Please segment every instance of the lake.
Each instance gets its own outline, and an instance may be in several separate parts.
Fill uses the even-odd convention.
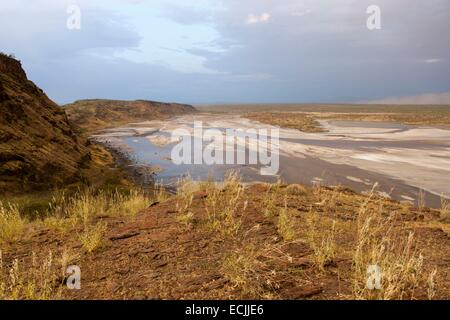
[[[442,128],[421,127],[379,122],[320,120],[321,124],[329,132],[321,133],[306,133],[291,129],[279,129],[279,170],[277,176],[268,176],[260,174],[261,164],[216,164],[212,165],[200,164],[174,164],[172,157],[172,149],[179,142],[171,142],[172,131],[181,129],[193,133],[195,121],[201,121],[205,129],[215,129],[225,134],[226,129],[239,129],[270,130],[275,128],[268,125],[242,118],[238,115],[220,114],[197,114],[179,117],[165,121],[149,121],[107,130],[92,137],[96,140],[129,155],[134,161],[134,165],[150,165],[157,169],[156,179],[167,185],[174,185],[179,178],[189,174],[194,180],[205,180],[209,178],[220,181],[228,170],[238,170],[244,182],[275,182],[279,178],[288,183],[300,183],[308,185],[344,185],[364,193],[377,184],[377,191],[384,196],[403,201],[417,202],[419,190],[424,189],[427,206],[440,207],[440,194],[450,195],[450,130]],[[245,151],[250,152],[255,146],[244,144]],[[193,141],[203,138],[193,135]]]

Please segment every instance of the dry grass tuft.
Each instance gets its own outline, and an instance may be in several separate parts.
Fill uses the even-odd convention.
[[[61,253],[61,255],[58,261],[61,267],[61,273],[62,275],[66,275],[67,267],[76,263],[80,257],[80,253],[79,252],[75,252],[70,249],[66,247],[64,247]]]
[[[94,218],[112,216],[118,216],[128,218],[133,220],[140,211],[148,207],[151,202],[141,189],[133,189],[126,193],[117,191],[97,191],[90,188],[86,188],[69,197],[63,194],[55,195],[50,204],[46,217],[42,221],[44,226],[61,233],[66,233],[78,225],[89,226]]]
[[[231,170],[226,176],[222,187],[215,185],[210,187],[206,199],[205,204],[207,215],[207,220],[206,227],[212,230],[223,236],[235,236],[238,232],[242,224],[242,219],[247,207],[247,202],[242,200],[243,196],[244,188],[240,182],[240,178],[237,172]],[[240,217],[237,213],[241,213]]]
[[[286,191],[288,194],[296,196],[301,196],[307,194],[307,190],[306,187],[303,186],[298,184],[292,184],[287,186]]]
[[[429,275],[427,281],[427,296],[429,300],[435,299],[434,298],[436,294],[436,281],[437,269],[435,268]]]
[[[258,259],[259,255],[258,251],[254,245],[249,244],[249,245],[235,251],[225,254],[221,264],[221,271],[236,289],[240,290],[242,297],[240,298],[247,298],[268,299],[273,298],[273,294],[271,292],[270,283],[264,276],[264,272],[262,272],[266,267],[264,263]]]
[[[394,219],[392,215],[388,216],[384,216],[380,210],[373,210],[368,205],[372,197],[368,197],[361,207],[357,220],[356,241],[353,256],[354,279],[353,290],[354,297],[358,299],[413,299],[416,289],[420,283],[424,281],[426,277],[423,271],[423,256],[416,248],[413,232],[404,232],[393,229]],[[375,266],[380,270],[381,288],[372,291],[367,285],[368,277],[368,270],[369,266]]]
[[[194,216],[190,209],[192,205],[194,197],[194,193],[198,190],[198,184],[195,183],[190,176],[178,181],[177,192],[177,201],[176,203],[177,219],[180,223],[186,227],[191,227],[194,219]]]
[[[450,222],[450,200],[446,197],[443,194],[441,197],[441,204],[440,215],[440,219],[445,222]]]
[[[14,259],[9,267],[3,265],[1,250],[0,252],[0,299],[5,300],[41,300],[58,299],[61,293],[62,283],[58,282],[59,270],[55,262],[51,250],[45,257],[41,257],[42,261],[38,264],[38,259],[34,251],[31,256],[31,266],[26,269],[21,269],[21,263],[18,259]]]
[[[279,180],[276,184],[270,184],[267,189],[265,197],[263,198],[263,202],[262,204],[264,212],[264,216],[267,217],[273,217],[277,215],[278,211],[277,205],[277,201],[280,197],[281,183]]]
[[[155,188],[153,197],[155,201],[156,202],[161,203],[167,200],[170,196],[164,187],[161,183],[157,183],[155,186]]]
[[[17,207],[9,204],[5,207],[0,201],[0,243],[10,243],[18,240],[22,235],[25,229],[26,224],[26,220],[21,217],[19,210]]]
[[[293,241],[295,237],[295,227],[294,222],[291,215],[290,214],[287,207],[287,203],[285,200],[285,206],[281,211],[278,218],[277,223],[277,228],[278,232],[285,241]]]
[[[425,193],[423,189],[420,189],[418,193],[418,197],[417,202],[419,211],[422,212],[423,210],[426,206]]]
[[[314,258],[315,264],[320,271],[325,271],[326,266],[332,263],[336,256],[337,248],[335,239],[336,235],[336,220],[332,220],[330,225],[329,221],[326,221],[320,217],[317,213],[309,213],[309,216],[306,221],[307,223],[307,240],[314,253]]]
[[[77,222],[75,219],[69,218],[63,218],[52,216],[48,216],[43,219],[42,223],[45,228],[49,229],[61,234],[66,234],[76,226]]]
[[[86,227],[84,231],[79,237],[84,249],[89,253],[91,253],[100,247],[102,243],[107,230],[107,224],[103,222],[98,222],[97,224]]]
[[[111,197],[110,202],[108,205],[107,213],[110,214],[127,217],[134,220],[137,214],[138,213],[149,206],[150,202],[148,198],[145,195],[143,191],[139,190],[131,190],[128,195],[123,194],[116,191],[112,198]]]

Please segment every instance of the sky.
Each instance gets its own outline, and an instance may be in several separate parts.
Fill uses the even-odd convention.
[[[436,94],[441,97],[450,91],[450,0],[148,0],[0,0],[0,51],[13,54],[21,60],[29,78],[46,91],[50,98],[61,104],[88,98],[104,98],[129,100],[142,99],[199,104],[224,103],[302,103],[378,101],[389,98],[430,95]],[[366,22],[370,15],[366,10],[371,4],[380,7],[381,29],[368,30]],[[73,13],[66,11],[74,5],[80,9],[80,29],[69,29],[66,23]]]

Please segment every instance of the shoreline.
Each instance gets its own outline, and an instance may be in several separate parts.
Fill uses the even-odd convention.
[[[118,146],[114,146],[107,142],[92,137],[88,139],[92,143],[98,144],[107,150],[112,156],[114,160],[115,166],[124,170],[128,178],[136,185],[145,189],[149,189],[154,187],[156,183],[156,170],[150,165],[139,164],[133,157],[130,153],[125,150],[125,148],[121,148]]]

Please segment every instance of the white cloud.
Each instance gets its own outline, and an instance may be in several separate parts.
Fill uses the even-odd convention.
[[[248,24],[265,23],[269,21],[271,17],[271,15],[267,13],[263,13],[260,15],[250,14],[247,16],[246,23]]]
[[[405,96],[427,92],[448,92],[450,88],[450,33],[442,33],[450,26],[450,0],[377,0],[386,23],[380,32],[370,32],[366,27],[366,8],[373,0],[152,0],[34,0],[0,1],[0,46],[3,51],[15,53],[23,62],[29,76],[59,101],[68,101],[85,97],[142,98],[200,102],[297,102],[302,101],[325,102],[340,102],[379,99],[385,97]],[[66,27],[66,5],[75,2],[82,8],[82,30],[71,33]]]

